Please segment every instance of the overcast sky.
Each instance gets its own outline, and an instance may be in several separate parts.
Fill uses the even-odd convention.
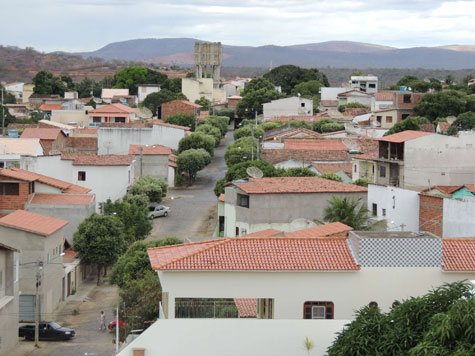
[[[221,1],[201,0],[2,0],[2,29],[0,33],[0,45],[31,46],[40,51],[84,51],[94,50],[112,42],[140,38],[188,37],[211,41],[220,41],[225,44],[258,46],[267,44],[286,45],[337,40],[357,41],[398,47],[433,46],[452,44],[475,44],[475,1],[429,0],[228,0]]]

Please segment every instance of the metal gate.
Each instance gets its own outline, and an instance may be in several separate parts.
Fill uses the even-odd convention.
[[[22,322],[34,322],[35,320],[35,295],[20,295],[19,298],[19,321]],[[40,320],[41,318],[41,296],[39,297],[40,313]]]

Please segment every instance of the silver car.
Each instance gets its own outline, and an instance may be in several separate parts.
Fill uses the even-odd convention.
[[[157,205],[159,206],[150,206],[149,209],[149,218],[153,218],[163,216],[167,217],[170,209],[170,208],[166,206],[162,205]]]

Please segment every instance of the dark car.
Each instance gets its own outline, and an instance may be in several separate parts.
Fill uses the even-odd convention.
[[[68,340],[74,337],[75,333],[74,329],[66,328],[62,326],[55,322],[40,322],[39,325],[39,340],[50,340],[55,341]],[[25,325],[20,327],[19,328],[19,337],[23,337],[27,340],[35,340],[35,325]]]

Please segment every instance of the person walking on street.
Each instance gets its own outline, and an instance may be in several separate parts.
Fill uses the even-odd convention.
[[[99,319],[100,325],[100,330],[105,330],[106,328],[106,317],[104,311],[101,311],[101,313],[98,319]]]

